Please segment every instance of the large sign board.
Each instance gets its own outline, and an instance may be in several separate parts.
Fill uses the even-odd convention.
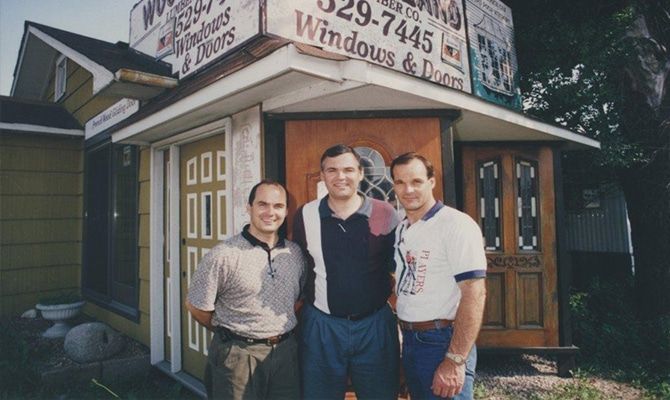
[[[462,0],[267,0],[267,33],[316,46],[332,52],[367,61],[438,83],[444,86],[471,93]]]
[[[514,35],[511,9],[498,0],[466,0],[466,14],[468,23],[469,49],[470,60],[472,67],[472,89],[474,94],[487,100],[516,109],[521,109],[521,98],[519,84],[518,68],[514,43]]]
[[[130,19],[130,46],[137,50],[172,64],[173,72],[183,78],[192,74],[217,59],[231,52],[237,47],[260,33],[260,0],[142,0],[132,8]]]

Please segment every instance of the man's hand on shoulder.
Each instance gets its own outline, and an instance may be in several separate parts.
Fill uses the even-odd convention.
[[[439,365],[434,374],[432,388],[434,395],[441,397],[453,397],[458,394],[462,390],[465,379],[465,364],[461,365],[457,365],[452,360],[445,359]]]

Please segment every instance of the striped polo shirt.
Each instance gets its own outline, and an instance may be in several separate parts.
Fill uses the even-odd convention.
[[[335,215],[328,205],[327,197],[306,204],[297,211],[294,219],[293,240],[300,245],[308,259],[308,274],[305,290],[306,300],[325,313],[340,317],[368,313],[381,307],[387,300],[391,292],[391,274],[394,269],[393,253],[394,229],[399,221],[396,212],[390,204],[379,200],[365,197],[360,208],[345,220]]]

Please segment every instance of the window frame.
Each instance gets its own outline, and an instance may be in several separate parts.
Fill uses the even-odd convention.
[[[134,197],[134,206],[131,211],[134,221],[130,221],[134,228],[133,232],[125,232],[132,235],[134,244],[130,249],[129,262],[123,264],[130,268],[133,276],[132,283],[127,285],[130,289],[130,295],[124,295],[117,290],[118,286],[125,283],[115,280],[118,273],[117,264],[116,243],[120,240],[118,236],[116,212],[118,206],[116,200],[119,192],[118,183],[115,177],[118,167],[116,160],[116,151],[132,145],[117,145],[108,140],[91,144],[85,148],[84,203],[82,251],[81,289],[84,298],[101,307],[109,310],[134,322],[139,321],[139,214],[139,150],[136,146],[132,146],[134,153],[134,174],[132,193]],[[92,266],[89,260],[96,255],[90,252],[95,250],[92,240],[89,212],[91,208],[91,197],[100,199],[95,195],[89,195],[91,179],[97,179],[96,176],[90,177],[90,173],[96,173],[99,179],[107,179],[102,196],[106,199],[106,210],[99,214],[106,214],[106,224],[96,237],[104,236],[103,244],[106,248],[106,256],[103,261]],[[108,159],[105,166],[96,171],[90,164],[90,157],[102,151],[107,153]],[[98,277],[97,285],[106,287],[101,292],[100,287],[92,287],[91,283]],[[92,268],[104,268],[104,271],[90,269]]]
[[[67,91],[67,57],[62,54],[56,59],[55,67],[54,90],[54,102],[56,102],[63,98]]]

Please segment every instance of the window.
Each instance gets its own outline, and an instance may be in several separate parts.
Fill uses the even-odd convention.
[[[493,90],[508,94],[513,94],[513,74],[510,49],[500,40],[495,38],[483,32],[477,34],[478,42],[478,56],[481,64],[480,71],[480,79],[483,84]]]
[[[368,196],[380,200],[389,202],[397,207],[395,200],[395,194],[393,190],[393,183],[390,177],[390,167],[386,165],[383,156],[376,150],[372,148],[361,146],[354,149],[361,158],[361,164],[363,168],[364,177],[360,184],[359,191]]]
[[[539,211],[537,205],[538,193],[537,166],[537,162],[520,159],[516,160],[517,192],[518,242],[518,250],[539,250],[538,240],[539,230]]]
[[[57,59],[56,63],[55,74],[54,100],[55,102],[61,99],[64,95],[66,91],[67,71],[67,59],[64,55],[60,55]]]
[[[138,316],[138,184],[138,152],[136,147],[131,145],[116,145],[108,142],[86,150],[85,179],[85,200],[82,281],[82,291],[89,300],[104,307],[112,309],[122,315],[133,318]]]
[[[483,231],[485,246],[486,251],[502,251],[502,246],[501,239],[502,233],[500,205],[501,192],[500,165],[499,160],[490,160],[478,164],[478,173],[479,177],[478,186],[478,190],[480,206],[480,225]]]

